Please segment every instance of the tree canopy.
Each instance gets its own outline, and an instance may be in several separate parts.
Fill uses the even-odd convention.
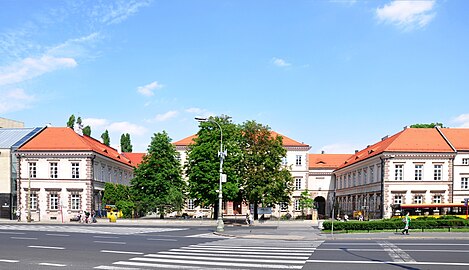
[[[68,122],[67,123],[67,127],[72,128],[70,129],[74,129],[75,119],[75,117],[73,113],[69,118]]]
[[[413,128],[436,128],[434,127],[438,126],[442,128],[444,127],[442,123],[441,123],[435,122],[437,123],[423,124],[425,123],[418,124],[414,124],[409,127]]]
[[[110,146],[110,138],[108,130],[106,129],[101,136],[102,140],[103,140],[103,144],[108,145],[106,146]]]
[[[182,177],[181,167],[178,158],[178,154],[166,132],[154,134],[154,135],[141,164],[135,170],[134,177],[131,182],[135,203],[146,211],[157,208],[161,214],[175,211],[179,211],[183,208],[185,200],[185,182]]]
[[[120,139],[121,151],[124,152],[132,152],[132,146],[130,136],[130,134],[128,133],[124,134],[122,134]]]
[[[188,147],[188,158],[185,165],[188,180],[190,197],[195,200],[195,205],[206,206],[213,206],[218,204],[218,193],[220,177],[220,156],[219,156],[221,140],[221,135],[223,135],[223,152],[226,148],[227,154],[224,160],[222,169],[223,173],[227,175],[227,182],[222,184],[223,198],[227,200],[234,200],[239,198],[240,176],[240,169],[242,154],[239,144],[241,137],[239,126],[233,124],[228,116],[223,116],[219,117],[211,117],[205,122],[201,122],[199,126],[200,128],[194,143]]]

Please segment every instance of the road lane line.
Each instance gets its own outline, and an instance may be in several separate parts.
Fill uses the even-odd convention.
[[[100,252],[104,253],[108,253],[125,254],[138,255],[142,255],[145,253],[139,252],[134,252],[126,251],[122,251],[106,250],[101,250]]]
[[[109,239],[117,239],[120,237],[112,236],[93,236],[93,238]]]
[[[102,265],[103,266],[99,266],[92,268],[94,269],[111,270],[141,270],[141,268],[125,267],[110,266],[106,266]]]
[[[149,254],[144,256],[152,258],[140,258],[134,260],[150,260],[150,262],[154,258],[161,259],[159,258],[168,259],[173,259],[171,258],[178,259],[196,260],[215,261],[225,261],[228,259],[225,257],[218,257],[196,256],[174,255],[156,254]],[[256,259],[256,262],[269,263],[273,263],[294,264],[304,264],[305,260],[276,260]],[[238,263],[252,262],[252,258],[233,258],[233,257],[228,260],[231,262],[240,262]]]
[[[0,262],[9,263],[16,263],[20,261],[17,260],[12,260],[4,259],[0,259]]]
[[[318,251],[345,251],[364,252],[386,252],[385,250],[381,249],[365,249],[345,248],[323,248],[315,250]],[[469,253],[469,250],[430,250],[420,249],[401,249],[405,252],[438,252],[457,253]]]
[[[64,267],[68,266],[64,264],[48,263],[40,263],[37,265],[45,266],[49,266],[60,267]]]
[[[48,249],[64,250],[65,249],[64,247],[60,247],[46,246],[27,246],[30,248]]]
[[[10,234],[19,235],[23,235],[27,233],[15,232],[0,232],[0,234]]]
[[[198,269],[200,270],[202,268],[199,266],[186,266],[167,264],[163,264],[145,263],[133,262],[123,261],[119,261],[112,264],[125,265],[133,266],[146,267],[158,268],[169,269]],[[142,268],[138,268],[136,269],[140,269]],[[101,269],[103,268],[98,268]],[[116,268],[119,269],[121,268]],[[135,268],[130,268],[133,269]]]
[[[71,235],[63,234],[46,234],[47,236],[51,236],[64,237],[68,237]]]
[[[24,240],[38,240],[38,238],[23,237],[10,237],[11,239]]]
[[[103,241],[92,241],[95,243],[110,244],[117,244],[124,245],[127,243],[125,242],[119,242]]]
[[[245,263],[223,262],[202,261],[186,260],[162,259],[140,258],[132,258],[131,261],[137,260],[158,263],[167,263],[176,264],[180,263],[182,264],[201,265],[206,267],[209,266],[216,266],[239,267],[246,267],[266,269],[302,269],[304,262],[300,265],[291,265],[269,264],[263,264]],[[126,266],[127,265],[132,262],[125,262]],[[151,266],[153,264],[149,263],[147,266]]]
[[[447,262],[419,262],[413,261],[405,262],[383,261],[344,261],[324,260],[306,260],[307,263],[326,263],[331,264],[329,263],[344,264],[379,264],[400,265],[436,265],[455,266],[469,266],[469,263]]]
[[[286,259],[290,259],[305,260],[309,258],[309,256],[300,257],[292,256],[288,256],[268,255],[245,255],[247,254],[241,256],[248,258],[261,258]],[[162,251],[157,253],[159,254],[164,254],[183,255],[181,254],[188,255],[192,255],[199,256],[201,255],[200,253],[182,252]],[[222,254],[208,253],[210,254],[202,254],[202,255],[206,256],[221,257],[225,256],[228,258],[232,258],[234,253]]]
[[[188,247],[208,248],[225,248],[240,249],[245,250],[254,249],[273,250],[273,251],[278,250],[290,250],[309,251],[314,250],[317,248],[315,247],[279,247],[259,246],[238,246],[218,245],[192,245]]]
[[[148,238],[145,240],[154,241],[168,241],[175,242],[179,240],[173,239],[169,239],[153,238]]]
[[[312,252],[307,253],[285,252],[264,252],[244,251],[223,250],[211,249],[212,250],[203,249],[200,250],[196,249],[186,249],[180,248],[182,249],[171,249],[170,251],[192,252],[203,253],[209,253],[226,254],[237,254],[242,255],[247,254],[268,255],[283,255],[302,256],[310,256]]]

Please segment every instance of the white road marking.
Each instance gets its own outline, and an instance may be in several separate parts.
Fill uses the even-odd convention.
[[[184,260],[162,259],[140,258],[132,258],[131,261],[135,261],[135,260],[151,262],[160,263],[169,263],[174,264],[178,263],[187,264],[197,265],[210,266],[217,266],[240,267],[247,267],[267,269],[299,269],[303,268],[303,263],[300,265],[290,265],[268,264],[261,264],[245,263],[223,262],[201,261],[197,261],[189,260],[191,261]],[[151,264],[147,265],[150,266]]]
[[[120,242],[104,241],[92,241],[95,243],[110,244],[117,244],[124,245],[127,243],[125,242]]]
[[[10,234],[19,235],[23,235],[27,233],[15,232],[0,232],[0,234]]]
[[[17,260],[12,260],[4,259],[0,259],[0,262],[9,263],[16,263],[20,261]]]
[[[193,247],[214,248],[226,248],[228,247],[232,249],[237,249],[248,250],[253,249],[270,250],[274,250],[272,251],[279,250],[283,250],[281,251],[288,250],[309,251],[313,251],[317,248],[313,247],[281,247],[261,246],[234,246],[214,245],[192,245],[189,247]]]
[[[268,252],[270,251],[265,252],[245,251],[237,251],[234,253],[242,255],[247,254],[268,255],[282,255],[303,256],[309,256],[312,254],[310,253],[305,253],[285,252]],[[176,251],[204,253],[211,253],[224,254],[222,253],[229,254],[233,254],[234,252],[233,250],[227,249],[229,250],[205,249],[194,249],[196,248],[190,249],[186,249],[182,248],[180,249],[172,249],[169,251]]]
[[[63,234],[46,234],[47,236],[51,236],[64,237],[68,237],[71,235]]]
[[[311,263],[327,263],[348,264],[375,264],[406,265],[436,265],[457,266],[469,266],[469,263],[446,262],[419,262],[413,261],[405,262],[383,261],[345,261],[323,260],[306,260],[306,262]]]
[[[159,264],[147,263],[131,262],[123,261],[119,261],[112,264],[125,265],[135,266],[148,267],[158,268],[169,269],[201,269],[201,267],[197,266],[185,266],[169,264]],[[96,268],[99,269],[103,269],[101,268]]]
[[[38,238],[23,237],[10,237],[11,239],[24,240],[38,240]]]
[[[135,258],[130,260],[147,260],[152,261],[153,259],[154,258],[158,258],[154,260],[158,260],[161,258],[165,258],[163,259],[170,258],[181,259],[194,260],[217,261],[224,261],[228,260],[231,262],[252,262],[252,258],[236,258],[230,257],[232,258],[198,256],[175,255],[155,254],[147,254],[149,255],[145,255],[145,257],[151,257],[152,259],[146,258]],[[269,259],[271,260],[261,259],[257,259],[254,261],[264,263],[272,263],[295,264],[304,264],[304,260],[275,260]]]
[[[49,263],[39,263],[39,265],[46,266],[62,267],[66,267],[68,265],[63,264]]]
[[[117,239],[120,237],[112,236],[93,236],[93,238],[108,239]]]
[[[104,253],[108,253],[125,254],[138,255],[142,255],[145,253],[140,252],[136,252],[124,251],[120,251],[106,250],[101,250],[100,252]]]
[[[411,256],[395,245],[386,241],[381,241],[377,243],[388,253],[388,254],[392,259],[393,261],[398,262],[413,262],[415,261]]]
[[[154,241],[169,241],[174,242],[179,240],[173,239],[169,239],[153,238],[148,238],[145,240]]]
[[[263,258],[284,259],[290,259],[305,260],[309,258],[309,256],[300,257],[292,256],[265,255],[249,255],[243,254],[242,256],[245,258]],[[165,254],[182,255],[180,254],[189,255],[199,256],[202,254],[198,253],[193,253],[189,251],[183,253],[179,252],[167,251],[160,251],[162,252],[158,252],[158,254]],[[208,256],[221,257],[226,256],[230,258],[232,258],[233,253],[231,252],[224,255],[223,254],[215,253],[212,252],[208,254],[203,254],[204,256]],[[181,250],[184,251],[186,250]]]
[[[381,249],[364,249],[344,248],[329,248],[331,249],[325,248],[320,248],[322,249],[317,249],[317,251],[345,251],[343,250],[358,252],[386,252],[385,250]],[[408,252],[439,252],[458,253],[469,253],[469,250],[439,250],[411,249],[403,249],[403,251]]]
[[[60,247],[46,246],[27,246],[30,248],[48,249],[64,250],[65,249],[64,247]]]
[[[93,268],[95,269],[112,270],[140,270],[140,268],[126,267],[109,266],[98,266]]]

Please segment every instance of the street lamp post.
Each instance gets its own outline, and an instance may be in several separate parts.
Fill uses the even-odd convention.
[[[219,202],[218,204],[218,208],[217,229],[216,227],[217,232],[223,232],[224,230],[224,224],[222,216],[222,197],[223,199],[222,193],[223,171],[223,161],[227,154],[227,150],[223,150],[223,134],[222,129],[219,123],[211,119],[207,118],[196,117],[195,119],[200,122],[211,122],[217,125],[220,130],[220,150],[218,153],[219,158],[220,156],[219,178],[219,183],[218,198]]]

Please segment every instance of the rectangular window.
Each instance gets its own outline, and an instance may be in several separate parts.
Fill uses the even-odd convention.
[[[370,183],[374,182],[374,168],[372,167],[370,167]]]
[[[395,195],[394,198],[394,204],[402,204],[403,200],[401,199],[403,198],[402,195]]]
[[[423,170],[423,165],[415,165],[415,176],[414,180],[420,181],[422,180]]]
[[[421,195],[416,195],[414,198],[414,204],[422,204],[423,202],[423,196]]]
[[[302,186],[302,179],[300,178],[296,178],[295,181],[295,190],[301,190]]]
[[[469,189],[469,177],[462,177],[461,180],[461,189]]]
[[[51,194],[50,195],[50,210],[58,210],[59,202],[59,198],[57,193],[53,193]]]
[[[469,165],[469,158],[463,158],[462,160],[462,164],[465,165]]]
[[[286,166],[287,164],[288,166],[287,158],[288,157],[282,157],[282,165]]]
[[[280,207],[281,211],[287,211],[288,209],[288,203],[283,202],[283,203],[280,204]]]
[[[76,193],[71,195],[71,210],[79,210],[80,208],[80,194]]]
[[[434,180],[442,180],[442,165],[434,165]]]
[[[358,182],[357,180],[359,186],[360,185],[362,184],[362,174],[360,169],[358,172]]]
[[[356,186],[356,174],[354,171],[353,176],[353,186]]]
[[[441,195],[434,195],[433,198],[433,203],[441,203],[442,199],[441,201]]]
[[[297,166],[301,166],[302,164],[302,156],[300,155],[296,155],[296,164]]]
[[[37,176],[37,171],[36,162],[29,162],[28,165],[29,173],[29,177],[32,178],[36,178]]]
[[[38,205],[37,204],[37,194],[34,192],[30,194],[30,199],[29,197],[30,205],[30,209],[35,210],[36,210]]]
[[[403,180],[403,165],[401,164],[397,165],[395,165],[395,180]]]
[[[363,174],[364,184],[367,184],[368,181],[367,170],[366,168],[363,169],[363,172],[364,176]]]
[[[72,179],[78,179],[79,177],[79,163],[77,162],[73,162],[71,163],[72,169]]]
[[[300,205],[300,200],[296,199],[294,202],[294,209],[295,211],[299,211],[301,210]]]
[[[50,178],[55,179],[59,178],[58,177],[58,163],[56,162],[51,162],[50,165]]]
[[[187,207],[189,210],[193,210],[194,208],[194,201],[193,199],[189,199],[187,203]]]

